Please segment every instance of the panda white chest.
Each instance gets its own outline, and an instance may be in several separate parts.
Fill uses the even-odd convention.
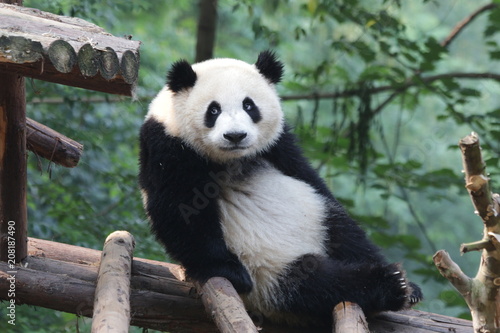
[[[225,241],[228,247],[241,261],[247,268],[256,283],[268,284],[280,274],[286,266],[304,254],[325,254],[325,245],[326,229],[323,223],[325,216],[325,201],[322,196],[316,193],[312,187],[305,183],[285,175],[270,166],[267,166],[254,175],[244,180],[231,183],[223,188],[219,202],[222,228]]]

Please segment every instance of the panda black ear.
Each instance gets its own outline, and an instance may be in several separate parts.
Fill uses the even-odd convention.
[[[188,88],[193,87],[197,79],[197,75],[196,74],[189,63],[185,60],[179,60],[173,64],[171,68],[167,74],[167,84],[170,90],[175,93]]]
[[[283,70],[283,65],[277,58],[274,52],[270,51],[271,50],[267,50],[260,53],[257,61],[255,64],[256,67],[263,76],[272,83],[275,84],[280,82],[283,74],[284,68]]]

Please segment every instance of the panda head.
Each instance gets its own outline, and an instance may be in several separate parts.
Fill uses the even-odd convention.
[[[267,149],[278,139],[283,127],[283,115],[278,95],[274,85],[280,81],[283,73],[283,66],[272,52],[266,51],[260,54],[256,63],[251,65],[242,61],[231,59],[214,59],[191,65],[185,59],[174,63],[167,76],[167,85],[151,103],[148,116],[153,117],[164,124],[167,134],[181,138],[201,155],[216,162],[225,162],[244,157],[251,157]]]

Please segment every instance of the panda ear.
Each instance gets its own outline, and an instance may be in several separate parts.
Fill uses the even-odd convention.
[[[179,60],[173,64],[171,68],[167,74],[167,84],[170,90],[175,93],[188,88],[193,87],[197,79],[197,75],[196,74],[189,63],[185,60]]]
[[[283,65],[277,58],[274,52],[268,50],[260,53],[257,61],[255,64],[256,67],[263,76],[272,83],[275,84],[280,82],[283,74],[284,68],[283,70]]]

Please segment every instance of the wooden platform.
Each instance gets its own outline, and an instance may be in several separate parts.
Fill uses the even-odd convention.
[[[29,256],[16,268],[17,304],[29,304],[85,316],[92,316],[93,300],[101,251],[43,240],[29,238]],[[132,270],[130,303],[131,302],[132,325],[172,332],[192,333],[196,332],[205,333],[217,332],[217,329],[206,313],[199,295],[192,283],[185,281],[183,269],[178,265],[144,259],[134,258]],[[436,332],[445,332],[468,333],[472,332],[472,325],[469,321],[418,311],[411,310],[397,313],[385,313],[369,321],[370,332],[401,332],[405,333]],[[256,324],[261,328],[260,332],[311,332],[316,333],[331,332],[330,328],[323,329],[295,328],[274,325],[261,318],[256,318],[262,320]],[[7,279],[11,270],[6,263],[0,263],[0,299],[6,300],[9,283]]]

